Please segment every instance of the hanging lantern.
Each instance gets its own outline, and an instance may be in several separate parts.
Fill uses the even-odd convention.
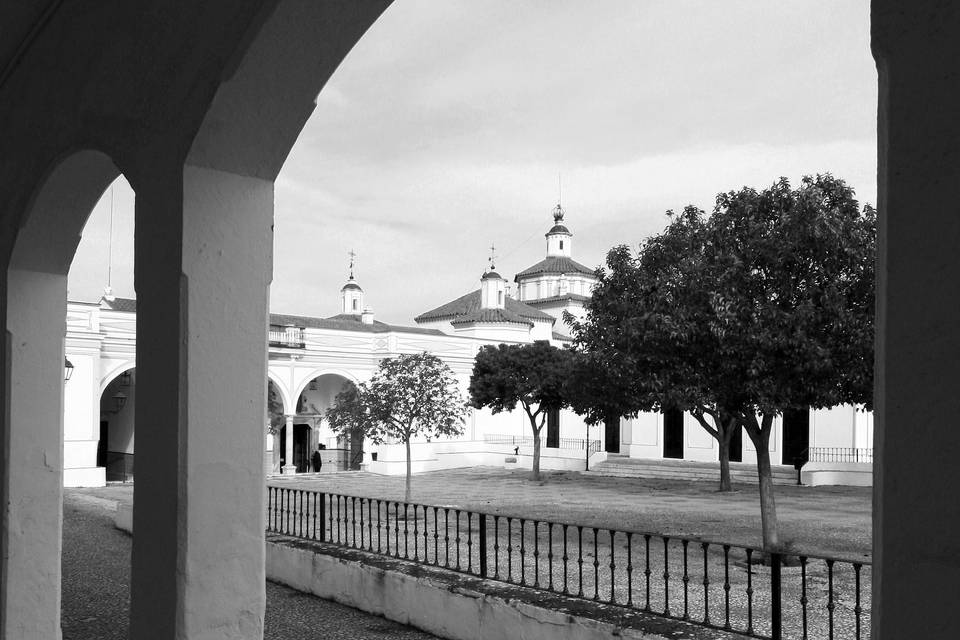
[[[64,381],[69,381],[73,373],[74,369],[74,365],[64,356]]]

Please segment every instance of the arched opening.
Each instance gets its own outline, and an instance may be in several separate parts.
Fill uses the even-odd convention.
[[[132,482],[134,478],[134,444],[135,426],[134,421],[136,402],[136,368],[130,368],[117,375],[104,389],[100,397],[100,410],[99,441],[97,451],[97,466],[105,468],[106,482]]]
[[[335,404],[336,395],[354,382],[344,375],[333,373],[325,373],[311,379],[305,384],[298,397],[296,414],[293,418],[294,429],[293,454],[298,474],[313,469],[312,462],[313,451],[320,451],[321,471],[359,470],[362,462],[364,450],[362,436],[345,437],[334,433],[330,428],[325,418],[326,411]]]

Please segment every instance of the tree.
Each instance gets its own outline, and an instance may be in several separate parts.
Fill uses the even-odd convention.
[[[768,446],[775,416],[789,409],[821,408],[846,403],[872,405],[874,285],[876,214],[870,205],[860,208],[851,189],[841,180],[827,174],[804,178],[796,190],[783,178],[762,192],[747,188],[719,195],[711,217],[692,207],[674,217],[664,233],[644,243],[635,259],[624,246],[611,251],[585,321],[574,327],[579,346],[596,358],[608,358],[638,380],[626,389],[624,403],[634,411],[673,406],[689,409],[707,430],[711,416],[714,436],[721,435],[721,452],[728,448],[730,428],[743,428],[756,447],[764,547],[772,550],[780,547]]]
[[[476,408],[489,407],[494,414],[513,410],[519,402],[528,418],[533,435],[533,478],[540,479],[540,434],[550,411],[558,411],[567,405],[564,395],[566,381],[571,372],[572,356],[571,351],[555,348],[545,341],[537,341],[529,344],[515,345],[485,345],[481,347],[476,357],[469,388],[471,405]]]
[[[325,414],[333,431],[351,436],[359,432],[377,444],[390,440],[404,442],[406,459],[405,502],[411,501],[411,440],[415,437],[433,438],[460,435],[467,409],[452,371],[440,358],[424,352],[419,354],[407,354],[381,360],[377,369],[370,381],[345,388],[336,397],[334,404]]]
[[[638,412],[677,409],[688,411],[719,443],[720,491],[731,491],[729,460],[730,441],[737,424],[696,384],[700,371],[691,364],[714,371],[716,363],[706,362],[707,356],[717,357],[716,340],[706,323],[710,302],[709,291],[690,284],[702,282],[704,227],[702,212],[690,206],[679,216],[669,213],[672,222],[663,233],[647,240],[636,257],[623,245],[608,252],[606,269],[598,269],[598,281],[582,322],[569,315],[578,354],[569,396],[572,408],[585,417],[588,424],[597,424],[611,416],[635,416]]]

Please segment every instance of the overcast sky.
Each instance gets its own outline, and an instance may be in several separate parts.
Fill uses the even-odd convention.
[[[287,161],[276,185],[275,264],[270,306],[276,312],[325,317],[339,313],[339,290],[345,280],[349,249],[357,251],[357,277],[378,320],[410,325],[414,316],[478,287],[492,243],[497,245],[498,271],[507,278],[542,258],[561,174],[566,223],[573,233],[574,258],[589,266],[599,265],[611,245],[637,243],[665,226],[664,211],[694,204],[709,211],[717,193],[745,186],[766,187],[782,174],[796,183],[802,175],[829,171],[848,180],[862,202],[876,203],[876,70],[869,51],[869,0],[606,0],[602,2],[543,0],[396,0],[351,52],[319,96],[317,107]],[[107,278],[110,189],[90,217],[70,278],[70,299],[97,300]],[[112,284],[117,295],[132,295],[133,194],[122,180],[113,189],[114,210]]]

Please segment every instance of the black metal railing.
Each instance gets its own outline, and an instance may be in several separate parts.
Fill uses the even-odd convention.
[[[873,463],[873,448],[852,448],[830,447],[810,447],[808,450],[808,460],[816,462],[850,462]]]
[[[130,453],[107,451],[105,462],[105,476],[107,481],[118,482],[132,482],[134,478],[134,454]]]
[[[760,549],[692,538],[613,529],[478,512],[442,505],[425,505],[268,486],[267,531],[354,548],[494,580],[633,609],[720,630],[766,639],[854,639],[869,638],[871,566],[870,560],[834,558],[814,555],[766,554]]]
[[[502,444],[514,446],[533,446],[535,439],[531,436],[519,436],[504,434],[484,434],[484,442],[491,444]],[[600,451],[601,441],[596,439],[558,438],[558,448],[567,449],[583,450],[588,448],[591,453]],[[541,436],[541,447],[546,448],[546,439]]]

